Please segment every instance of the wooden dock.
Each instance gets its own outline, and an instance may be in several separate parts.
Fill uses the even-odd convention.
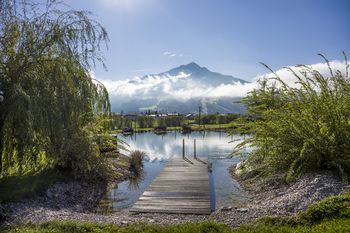
[[[173,158],[159,175],[155,179],[130,210],[131,212],[154,213],[169,213],[192,214],[211,214],[209,182],[207,159],[203,158],[193,159],[195,158]]]

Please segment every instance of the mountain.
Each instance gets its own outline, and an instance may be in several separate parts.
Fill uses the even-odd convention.
[[[217,86],[223,84],[230,84],[233,82],[247,83],[247,81],[228,75],[223,75],[219,73],[213,72],[204,67],[200,67],[197,63],[192,62],[186,65],[182,65],[176,68],[172,69],[167,72],[163,73],[163,75],[167,75],[174,76],[178,75],[181,73],[191,74],[190,78],[195,81],[208,85]]]
[[[174,68],[168,71],[157,74],[152,74],[123,81],[105,81],[104,83],[109,91],[112,107],[112,111],[118,112],[122,111],[126,113],[145,111],[149,109],[152,110],[157,110],[161,112],[171,112],[188,113],[197,111],[200,104],[204,113],[217,113],[244,112],[244,106],[236,102],[247,92],[247,87],[250,83],[242,79],[237,78],[230,75],[225,75],[215,72],[210,71],[206,67],[202,67],[192,61],[191,63]]]

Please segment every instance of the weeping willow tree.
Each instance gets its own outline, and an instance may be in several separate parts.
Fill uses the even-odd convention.
[[[349,67],[345,53],[345,63],[343,72],[332,69],[327,59],[323,57],[329,69],[329,74],[325,76],[311,67],[301,65],[296,69],[286,68],[295,76],[295,85],[290,86],[284,82],[282,77],[270,70],[274,74],[273,78],[260,80],[260,87],[252,91],[243,100],[247,107],[249,117],[240,120],[242,126],[231,133],[242,132],[248,133],[253,136],[238,146],[240,148],[249,143],[256,148],[247,161],[251,167],[264,174],[286,173],[286,181],[292,180],[304,173],[317,170],[330,170],[336,172],[345,180],[350,179],[350,80],[348,71]]]
[[[1,0],[0,5],[0,89],[4,94],[4,100],[0,105],[0,170],[3,175],[20,174],[42,166],[55,166],[72,169],[80,173],[88,172],[95,168],[101,161],[96,137],[106,128],[101,124],[110,113],[110,105],[107,91],[102,84],[92,79],[88,72],[96,61],[103,63],[100,46],[109,42],[106,30],[92,18],[89,12],[72,10],[56,0],[48,0],[41,4],[36,4],[30,1]]]

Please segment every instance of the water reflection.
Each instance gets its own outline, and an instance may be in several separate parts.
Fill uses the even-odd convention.
[[[185,152],[186,156],[193,156],[194,150],[193,140],[196,139],[196,153],[198,157],[207,157],[211,165],[210,184],[213,193],[211,195],[214,200],[212,204],[212,208],[218,208],[222,206],[230,205],[231,206],[244,200],[244,194],[241,190],[238,183],[232,179],[228,171],[230,166],[240,161],[242,157],[229,158],[234,146],[242,141],[242,137],[238,136],[229,136],[222,132],[207,132],[193,132],[184,136],[178,132],[172,132],[162,135],[158,135],[151,133],[141,133],[128,136],[122,139],[130,145],[130,150],[143,150],[147,155],[144,164],[144,171],[140,176],[121,183],[110,192],[107,196],[110,202],[110,205],[113,210],[118,210],[131,207],[133,204],[164,167],[171,157],[178,156],[182,156],[182,140],[185,139]]]
[[[128,189],[131,190],[135,190],[139,189],[139,184],[144,180],[145,174],[143,170],[142,172],[138,172],[132,175],[129,180]]]

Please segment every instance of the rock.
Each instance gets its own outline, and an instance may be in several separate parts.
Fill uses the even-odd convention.
[[[238,208],[237,211],[243,213],[248,212],[248,209],[246,208]]]
[[[154,219],[150,219],[149,222],[150,223],[155,223],[155,220]]]
[[[244,172],[243,171],[246,167],[246,160],[244,160],[236,164],[235,170],[235,174],[239,176],[240,175]]]
[[[5,209],[0,205],[0,226],[1,224],[1,223],[5,221],[6,217]]]
[[[232,207],[230,206],[225,206],[220,209],[222,211],[231,211],[232,209]]]
[[[208,216],[194,215],[147,213],[138,213],[130,212],[126,209],[119,212],[115,212],[105,215],[94,212],[94,204],[103,194],[103,185],[98,186],[76,181],[56,184],[43,193],[42,197],[34,199],[26,199],[20,202],[0,204],[0,224],[4,224],[26,223],[30,222],[34,224],[55,220],[84,221],[96,223],[108,223],[122,225],[140,222],[151,224],[180,224],[207,220],[221,222],[234,227],[239,225],[248,223],[259,217],[266,215],[289,216],[293,216],[298,212],[307,208],[307,206],[324,197],[337,194],[344,190],[344,185],[338,178],[328,174],[322,174],[318,176],[314,174],[310,174],[302,177],[295,182],[287,185],[270,185],[256,179],[247,193],[249,197],[247,201],[238,206],[225,206],[219,209]],[[5,211],[4,215],[1,205]],[[7,219],[1,220],[3,216]],[[56,199],[54,195],[58,195]]]
[[[46,196],[50,199],[52,199],[54,196],[51,190],[52,189],[47,189],[46,194]]]

